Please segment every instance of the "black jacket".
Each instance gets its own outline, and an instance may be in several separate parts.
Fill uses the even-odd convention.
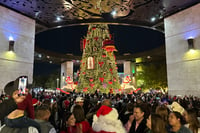
[[[0,120],[3,121],[4,121],[4,117],[5,117],[10,113],[16,109],[17,109],[17,105],[14,100],[13,98],[9,98],[11,99],[5,100],[0,104]]]
[[[139,125],[136,131],[135,130],[136,123],[135,119],[132,123],[131,127],[129,131],[129,133],[146,133],[147,129],[146,123],[146,119],[143,119]]]

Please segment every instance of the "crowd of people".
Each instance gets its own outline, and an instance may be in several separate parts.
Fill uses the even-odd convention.
[[[0,119],[1,123],[0,132],[4,133],[18,133],[16,132],[25,133],[200,133],[200,120],[198,119],[200,116],[200,98],[192,96],[169,96],[166,94],[153,92],[149,93],[144,93],[140,92],[132,94],[102,94],[100,91],[93,94],[88,94],[71,92],[70,94],[58,93],[50,93],[43,91],[36,93],[30,89],[26,89],[26,95],[20,95],[17,86],[20,76],[14,81],[9,82],[4,88],[5,94],[1,95],[0,104]]]

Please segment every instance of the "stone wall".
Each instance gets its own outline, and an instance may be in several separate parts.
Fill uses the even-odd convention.
[[[166,18],[165,18],[164,22],[165,26],[166,50],[167,70],[168,80],[169,94],[172,95],[193,95],[200,96],[200,14],[200,4],[198,4],[194,6],[184,10]],[[188,49],[188,45],[187,40],[189,38],[194,38],[194,43],[195,51],[192,51]]]
[[[6,83],[17,78],[18,76],[23,75],[27,75],[29,78],[29,83],[32,83],[33,73],[34,51],[35,28],[35,20],[29,18],[4,7],[0,6],[0,76],[0,93],[2,93],[2,91]],[[9,45],[9,37],[12,37],[15,42],[14,45],[14,52],[10,52],[8,51]]]

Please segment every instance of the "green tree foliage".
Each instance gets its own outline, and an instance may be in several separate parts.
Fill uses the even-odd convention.
[[[167,87],[167,77],[166,66],[166,62],[164,61],[160,62],[155,62],[143,64],[141,64],[142,68],[142,70],[141,72],[137,72],[137,83],[138,87],[140,87],[144,89],[148,89],[151,88],[155,89],[159,88],[163,88]]]
[[[103,42],[107,39],[111,40],[110,36],[108,26],[107,24],[90,24],[88,28],[87,36],[83,39],[84,43],[83,49],[83,53],[80,68],[79,82],[78,87],[77,86],[78,91],[93,92],[97,90],[95,89],[99,89],[101,92],[108,93],[111,89],[115,90],[120,88],[119,80],[117,72],[117,68],[115,60],[114,53],[113,52],[109,52],[104,49],[103,48]]]
[[[59,70],[57,70],[51,73],[52,74],[46,75],[34,76],[33,81],[33,86],[36,87],[41,87],[51,89],[56,89],[57,85],[57,78],[61,77],[60,76]]]

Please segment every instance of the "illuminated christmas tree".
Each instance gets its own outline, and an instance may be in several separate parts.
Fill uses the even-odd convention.
[[[80,68],[79,80],[78,87],[77,86],[78,91],[89,92],[94,92],[98,90],[104,93],[112,92],[114,93],[120,89],[120,87],[117,69],[117,64],[115,60],[114,51],[117,51],[114,45],[114,41],[112,39],[111,41],[111,36],[109,33],[109,29],[107,24],[90,24],[88,28],[87,36],[82,40],[82,44],[83,52]]]

